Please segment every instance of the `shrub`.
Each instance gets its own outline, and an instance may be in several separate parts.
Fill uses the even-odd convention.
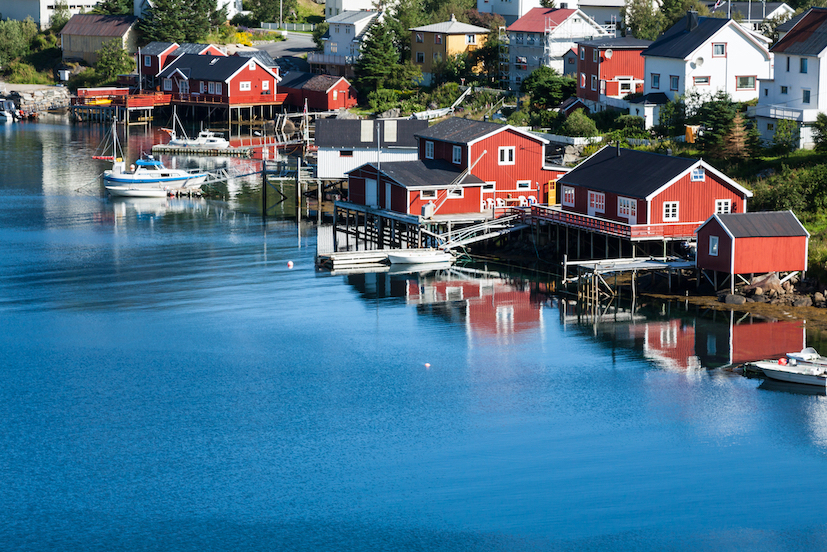
[[[585,114],[582,109],[577,109],[567,117],[560,129],[563,134],[568,136],[591,137],[597,135],[597,128],[594,121]]]
[[[398,107],[399,101],[398,94],[395,90],[379,89],[368,94],[368,103],[371,110],[379,114],[392,108]]]
[[[37,71],[34,66],[28,63],[18,61],[10,64],[7,68],[7,72],[5,79],[8,83],[29,84],[40,84],[47,85],[54,84],[55,80],[51,71]]]

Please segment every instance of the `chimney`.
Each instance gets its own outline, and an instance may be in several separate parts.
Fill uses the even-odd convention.
[[[619,140],[617,141],[616,142],[616,156],[619,157],[620,155],[620,144]]]
[[[451,22],[455,22],[457,21],[455,16],[456,15],[452,13],[451,16],[450,22],[451,20]]]
[[[693,10],[688,10],[686,18],[686,30],[690,32],[697,28],[699,20],[698,16],[698,12]]]

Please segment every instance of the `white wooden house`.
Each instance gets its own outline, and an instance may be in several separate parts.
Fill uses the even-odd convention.
[[[312,71],[350,78],[354,76],[353,66],[361,55],[361,44],[367,32],[372,25],[382,19],[384,12],[372,11],[346,11],[325,20],[329,26],[327,33],[322,37],[324,44],[324,53],[313,52],[309,53],[307,59]]]

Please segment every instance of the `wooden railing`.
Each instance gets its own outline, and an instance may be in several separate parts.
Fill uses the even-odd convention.
[[[287,99],[288,93],[271,94],[273,93],[258,93],[239,95],[234,95],[228,99],[224,97],[216,95],[195,93],[181,94],[173,94],[173,101],[190,103],[215,105],[220,104],[226,105],[231,104],[241,104],[278,103],[282,103]]]
[[[607,219],[566,211],[560,208],[540,205],[533,205],[531,209],[530,218],[537,220],[544,220],[571,227],[578,228],[627,239],[690,238],[694,236],[695,232],[703,222],[648,224],[640,224],[632,225]]]

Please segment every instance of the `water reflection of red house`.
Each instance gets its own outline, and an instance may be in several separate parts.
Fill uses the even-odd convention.
[[[524,289],[501,279],[463,280],[423,280],[408,280],[407,298],[408,304],[441,304],[450,305],[454,314],[463,318],[468,328],[475,333],[487,335],[498,335],[511,334],[536,327],[542,324],[542,303],[532,302],[529,286]]]

